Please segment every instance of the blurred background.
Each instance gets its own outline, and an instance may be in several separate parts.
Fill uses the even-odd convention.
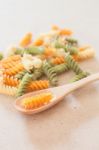
[[[99,31],[99,0],[0,0],[0,51],[5,51],[9,45],[13,45],[19,42],[19,41],[23,36],[25,33],[29,32],[33,32],[34,37],[35,36],[39,33],[48,31],[53,24],[58,25],[61,27],[66,27],[72,29],[74,32],[76,37],[79,38],[82,43],[90,44],[96,48],[94,49],[98,49]]]

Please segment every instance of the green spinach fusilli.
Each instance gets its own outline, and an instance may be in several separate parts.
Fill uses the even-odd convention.
[[[52,66],[46,61],[44,61],[43,65],[43,69],[45,74],[48,78],[52,86],[53,85],[57,85],[58,81],[56,71],[55,71],[53,67],[52,69]]]
[[[27,86],[30,82],[32,79],[32,75],[28,73],[26,73],[22,79],[18,87],[17,94],[16,92],[16,97],[18,97],[22,95],[26,92],[27,88]]]

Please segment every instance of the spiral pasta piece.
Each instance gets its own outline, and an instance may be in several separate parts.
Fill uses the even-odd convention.
[[[66,35],[70,36],[72,33],[72,31],[68,29],[61,29],[59,33],[61,35]]]
[[[3,94],[8,95],[15,96],[17,89],[16,87],[8,86],[4,84],[0,84],[0,93]]]
[[[32,33],[27,33],[23,38],[20,43],[20,46],[25,47],[29,45],[32,41]]]
[[[68,55],[66,58],[66,61],[70,69],[71,69],[77,74],[82,73],[83,72],[81,68],[79,67],[78,63],[74,60],[72,56]]]
[[[33,81],[28,85],[27,90],[29,92],[39,90],[45,89],[49,87],[49,81],[47,80],[35,80],[37,81]]]
[[[10,76],[14,76],[15,75],[21,71],[25,70],[24,69],[24,67],[22,63],[18,63],[20,64],[17,64],[11,68],[7,69],[3,71],[3,74]]]
[[[77,60],[80,61],[94,57],[95,53],[94,49],[92,48],[87,48],[86,50],[82,51],[79,52],[77,56]]]
[[[75,82],[84,78],[88,76],[90,74],[86,72],[82,72],[84,73],[81,73],[77,75],[72,79],[71,78],[70,82]]]
[[[66,38],[66,41],[70,44],[78,44],[78,41],[76,39],[72,38]]]
[[[25,48],[15,47],[13,51],[10,52],[11,55],[21,55],[21,57],[24,53]]]
[[[18,79],[22,79],[23,77],[27,72],[27,70],[24,70],[22,71],[15,75],[17,76],[14,76]]]
[[[32,75],[32,79],[35,80],[40,78],[43,74],[43,69],[41,68],[39,69],[35,69]]]
[[[49,47],[45,49],[44,54],[46,57],[51,57],[55,55],[56,51],[56,49],[55,48],[51,48]]]
[[[44,47],[31,46],[29,46],[29,47],[24,49],[24,53],[34,55],[42,54],[44,51]]]
[[[65,51],[70,53],[72,55],[78,54],[78,48],[73,46],[67,46],[66,48],[65,46]]]
[[[8,63],[12,63],[12,62],[21,60],[21,56],[19,55],[14,55],[12,56],[11,56],[7,58],[2,60],[2,64]]]
[[[53,67],[53,71],[54,69],[56,73],[59,74],[63,73],[64,72],[69,70],[69,68],[67,64],[68,63],[62,63],[64,64],[60,64]]]
[[[44,43],[43,39],[37,38],[39,39],[36,39],[33,43],[33,45],[38,46],[44,45],[42,44]]]
[[[85,45],[81,47],[79,47],[79,51],[83,51],[91,47],[90,45]]]
[[[42,47],[38,46],[40,47],[36,46],[32,45],[34,46],[29,46],[25,48],[21,49],[20,48],[16,48],[15,52],[13,53],[19,55],[17,54],[22,55],[24,54],[24,53],[33,55],[42,54],[44,50],[44,47]]]
[[[54,25],[50,28],[53,30],[59,30],[60,28],[56,25]]]
[[[26,109],[35,109],[43,106],[49,104],[47,103],[51,103],[50,102],[53,97],[51,93],[49,92],[45,93],[44,93],[37,95],[25,98],[22,100],[21,105],[23,107]]]
[[[4,69],[8,69],[11,68],[17,64],[15,63],[19,63],[19,61],[13,61],[11,62],[2,64],[2,66]]]
[[[16,78],[12,76],[10,76],[4,75],[3,78],[3,83],[6,85],[10,86],[14,86],[15,87],[19,85],[19,80]]]
[[[61,64],[65,62],[65,61],[64,57],[60,56],[60,57],[53,58],[51,62],[53,64]]]
[[[48,78],[52,86],[53,84],[54,86],[58,84],[58,82],[57,75],[55,71],[50,64],[46,61],[43,63],[43,69],[45,74]]]
[[[26,91],[27,87],[32,79],[32,75],[31,75],[28,73],[26,73],[22,79],[18,87],[18,89],[16,95],[17,97],[23,95]]]
[[[68,44],[64,45],[58,42],[56,42],[55,45],[55,47],[59,49],[59,48],[63,48],[65,52],[69,52],[72,56],[73,55],[78,53],[78,49],[75,43],[73,44]]]
[[[0,62],[2,60],[4,56],[3,55],[0,51]]]
[[[61,48],[65,49],[65,45],[61,44],[60,42],[56,41],[55,44],[55,48]]]

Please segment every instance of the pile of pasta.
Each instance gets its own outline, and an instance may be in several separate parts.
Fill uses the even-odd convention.
[[[18,97],[21,96],[26,93],[44,89],[48,88],[51,86],[58,86],[58,75],[64,72],[71,70],[76,74],[70,82],[74,82],[83,78],[84,78],[89,75],[89,73],[85,71],[82,70],[79,65],[79,62],[86,59],[93,57],[95,53],[93,48],[90,46],[81,46],[78,41],[72,36],[72,31],[68,29],[62,29],[57,26],[53,26],[49,32],[44,34],[39,35],[35,40],[32,40],[32,33],[27,33],[22,39],[19,43],[18,46],[11,47],[9,51],[9,55],[5,58],[4,59],[1,53],[0,56],[0,93],[3,94],[10,95]],[[41,78],[45,76],[47,78]]]

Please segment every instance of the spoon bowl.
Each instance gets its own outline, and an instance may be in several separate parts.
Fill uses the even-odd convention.
[[[58,103],[58,102],[59,101],[64,98],[62,97],[59,98],[59,95],[56,90],[52,90],[55,88],[48,88],[50,89],[46,89],[34,92],[29,93],[22,96],[18,98],[17,99],[14,104],[15,108],[19,111],[25,114],[30,114],[28,115],[38,113],[47,109],[51,107],[57,103]],[[49,103],[45,105],[35,109],[25,109],[25,108],[21,106],[21,102],[24,98],[28,97],[32,97],[38,95],[42,93],[48,93],[46,92],[51,92],[51,93],[53,97]],[[57,102],[57,100],[58,98],[58,100]]]

